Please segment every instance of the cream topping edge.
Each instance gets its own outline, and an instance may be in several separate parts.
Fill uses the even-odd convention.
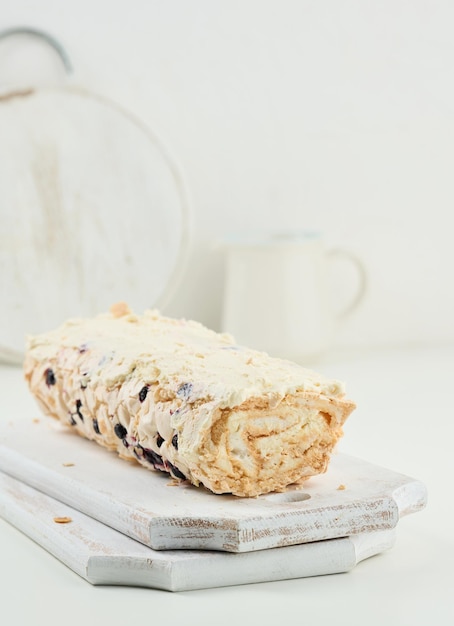
[[[126,380],[133,371],[146,384],[158,383],[176,391],[185,383],[191,383],[191,401],[211,399],[219,408],[237,407],[250,398],[266,396],[270,402],[278,404],[285,395],[303,392],[314,392],[330,398],[342,399],[345,393],[343,383],[323,376],[292,362],[272,357],[264,353],[238,345],[230,334],[217,333],[194,321],[164,317],[155,309],[148,310],[142,315],[133,314],[126,306],[115,305],[110,312],[90,319],[72,318],[52,332],[27,337],[27,348],[41,359],[55,355],[55,347],[89,352],[84,364],[91,381],[101,377],[106,388],[114,388]]]

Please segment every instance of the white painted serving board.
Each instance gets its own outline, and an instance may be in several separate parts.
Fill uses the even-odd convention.
[[[93,584],[138,586],[177,591],[272,581],[347,572],[362,560],[391,548],[395,540],[395,529],[360,534],[355,536],[239,554],[211,551],[156,551],[130,538],[25,484],[0,472],[0,515],[39,544],[78,574]],[[54,517],[66,517],[72,521],[64,524],[54,522]]]
[[[146,470],[139,465],[119,459],[116,454],[80,437],[58,423],[47,418],[38,421],[22,420],[5,424],[0,432],[0,470],[32,486],[119,531],[157,550],[181,549],[218,550],[230,552],[245,552],[331,539],[393,528],[401,516],[422,509],[426,503],[426,489],[422,483],[409,477],[346,455],[334,454],[327,473],[311,479],[298,488],[254,498],[242,498],[226,495],[216,495],[184,483],[176,484],[163,474]]]

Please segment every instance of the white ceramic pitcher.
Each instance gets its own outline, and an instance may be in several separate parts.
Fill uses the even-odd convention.
[[[363,263],[351,252],[342,248],[326,249],[321,234],[302,232],[250,237],[246,239],[231,240],[225,243],[226,255],[226,277],[224,295],[222,323],[223,330],[232,334],[239,343],[280,357],[294,360],[304,364],[317,360],[329,349],[333,342],[338,325],[355,310],[364,296],[366,285],[366,273]],[[357,286],[348,303],[340,311],[333,301],[334,286],[331,281],[330,264],[341,258],[346,259],[355,266],[358,276]]]

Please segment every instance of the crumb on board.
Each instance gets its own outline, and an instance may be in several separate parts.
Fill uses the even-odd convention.
[[[340,484],[337,488],[337,490],[345,490],[346,488],[347,487],[343,484]]]
[[[38,418],[33,418],[32,422],[36,424],[40,422],[40,419]]]
[[[71,467],[75,465],[73,462],[65,462],[61,464],[65,467]]]
[[[177,486],[178,486],[181,484],[181,480],[176,479],[172,478],[167,484],[166,486],[172,487]]]
[[[64,524],[72,522],[72,518],[65,516],[60,516],[62,517],[56,516],[58,517],[54,517],[53,520],[54,522],[60,524]]]

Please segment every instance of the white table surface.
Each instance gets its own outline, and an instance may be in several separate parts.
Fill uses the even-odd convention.
[[[349,396],[359,405],[349,419],[339,450],[420,479],[428,487],[429,503],[425,510],[404,518],[399,522],[396,545],[388,552],[365,561],[346,574],[178,593],[150,589],[117,587],[93,587],[40,547],[0,518],[0,591],[2,622],[9,625],[64,626],[101,623],[111,626],[138,623],[191,626],[259,624],[264,626],[280,624],[341,625],[378,625],[441,626],[454,624],[454,547],[452,514],[454,510],[454,406],[454,346],[422,349],[394,350],[334,356],[317,366],[318,371],[345,380]],[[17,419],[40,415],[24,384],[21,369],[0,365],[0,420]]]

